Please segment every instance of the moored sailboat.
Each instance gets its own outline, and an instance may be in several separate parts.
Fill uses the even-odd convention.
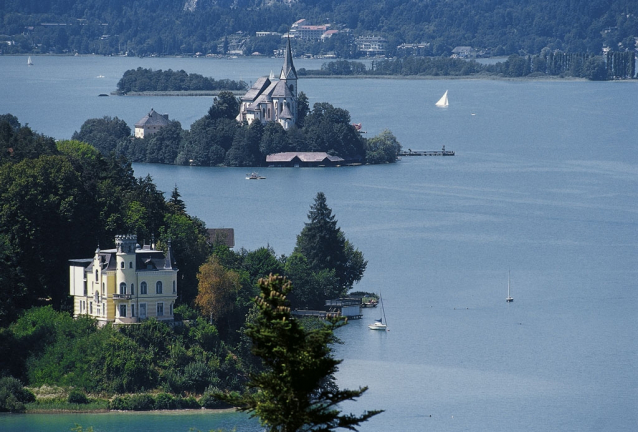
[[[27,61],[27,65],[30,66],[34,65],[33,64],[33,62],[30,56],[29,56]]]
[[[511,297],[510,292],[510,273],[508,269],[508,292],[506,300],[506,302],[513,302],[513,297]]]
[[[376,319],[374,323],[368,326],[370,330],[387,330],[387,322],[384,309],[383,302],[382,298],[380,293],[379,297],[379,301],[381,305],[382,311],[382,318],[378,319]]]

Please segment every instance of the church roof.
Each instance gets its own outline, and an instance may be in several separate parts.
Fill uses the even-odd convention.
[[[271,85],[271,80],[267,77],[261,77],[257,79],[257,80],[244,96],[242,97],[242,101],[253,101],[266,89]]]
[[[279,117],[283,119],[292,119],[294,118],[289,108],[287,103],[283,103],[284,107]]]
[[[155,111],[152,108],[148,115],[147,115],[135,124],[135,127],[154,126],[165,126],[169,124],[168,114],[160,114]]]
[[[271,92],[272,97],[283,98],[290,98],[294,97],[292,91],[286,86],[286,82],[284,81],[278,81],[273,88],[272,94]]]

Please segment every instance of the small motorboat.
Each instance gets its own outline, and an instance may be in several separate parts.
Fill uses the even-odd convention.
[[[257,172],[253,172],[249,174],[246,174],[246,179],[252,180],[265,179],[267,178],[263,176],[260,176]]]

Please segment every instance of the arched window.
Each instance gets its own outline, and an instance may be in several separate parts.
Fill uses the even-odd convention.
[[[131,284],[131,294],[134,295],[135,293],[134,288],[134,284]]]
[[[156,294],[162,294],[162,282],[160,281],[159,280],[156,284]]]
[[[123,260],[121,263],[121,268],[124,269],[125,265]]]
[[[140,294],[142,295],[146,295],[147,293],[147,283],[144,281],[143,281],[140,286]]]
[[[95,280],[97,281],[99,278],[98,270],[95,270]]]
[[[122,282],[121,284],[120,282],[120,294],[126,294],[127,289],[126,288],[126,283]]]

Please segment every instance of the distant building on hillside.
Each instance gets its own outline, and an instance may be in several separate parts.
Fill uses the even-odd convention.
[[[289,36],[296,39],[317,40],[321,39],[324,34],[330,30],[330,24],[320,25],[309,25],[305,19],[301,19],[292,24],[289,32]]]
[[[456,46],[452,51],[452,57],[455,58],[461,58],[465,59],[469,58],[473,58],[477,56],[477,50],[469,46]]]
[[[152,108],[148,115],[147,115],[135,124],[135,137],[138,138],[144,139],[144,138],[157,132],[162,128],[166,126],[170,123],[168,114],[160,114],[155,111]]]
[[[177,296],[177,276],[178,270],[173,259],[170,241],[167,253],[154,249],[154,245],[141,247],[137,242],[137,235],[119,235],[115,237],[116,248],[105,250],[97,249],[93,258],[77,259],[70,259],[70,295],[74,297],[73,317],[84,315],[95,318],[101,326],[109,322],[119,324],[136,323],[151,317],[161,321],[174,321],[173,309]]]
[[[356,38],[355,42],[358,51],[365,53],[367,56],[371,56],[384,55],[386,51],[387,47],[387,41],[384,37],[370,36],[365,36]]]

